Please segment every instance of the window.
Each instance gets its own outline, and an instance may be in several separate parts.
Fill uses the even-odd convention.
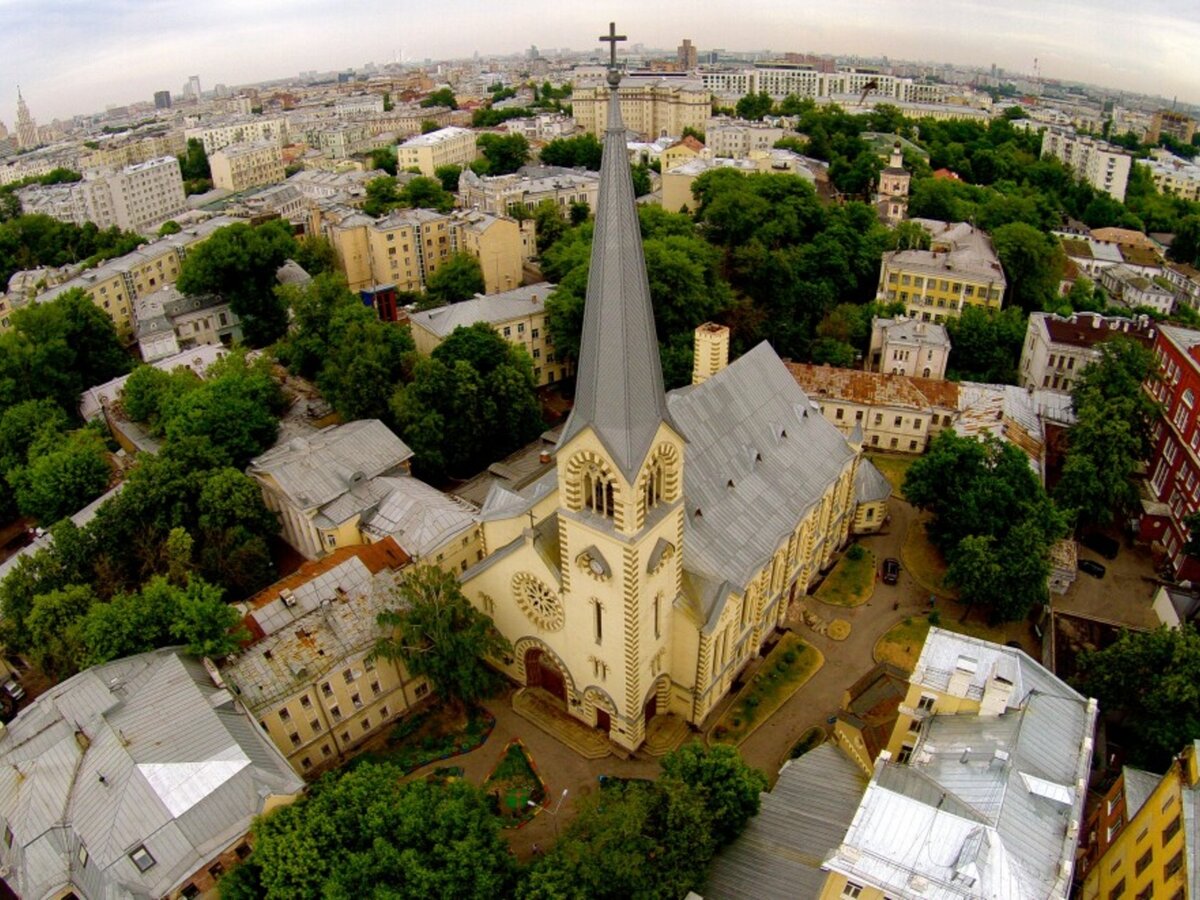
[[[857,900],[861,895],[863,888],[861,885],[848,881],[842,890],[840,896],[841,900]]]
[[[383,720],[387,719],[390,713],[389,708],[386,704],[380,708],[380,714]]]
[[[423,697],[429,692],[429,688],[427,683],[422,683],[416,687],[414,692],[416,697],[419,698]]]
[[[539,328],[531,328],[531,338],[536,340],[539,336]]]
[[[323,757],[328,757],[332,755],[332,751],[329,744],[323,744],[321,750]]]
[[[878,426],[882,424],[883,415],[880,413],[876,413],[875,418],[874,425]]]
[[[322,684],[322,692],[324,696],[329,697],[333,695],[332,689],[329,683],[326,682]]]
[[[506,338],[511,336],[511,326],[505,326],[503,329],[503,334]]]
[[[1126,881],[1124,877],[1113,887],[1108,896],[1109,900],[1116,900],[1124,895],[1126,888]]]
[[[301,696],[300,701],[301,706],[306,709],[311,708],[311,701],[310,697],[306,694]]]
[[[838,407],[835,412],[835,419],[842,420],[844,416],[844,412],[843,408]]]
[[[362,720],[362,729],[364,733],[370,730],[371,723],[369,715]]]
[[[197,886],[193,883],[189,883],[181,892],[180,896],[188,900],[193,900],[201,895],[201,892]]]
[[[1162,843],[1165,847],[1170,841],[1180,830],[1181,820],[1179,815],[1177,815],[1162,833]]]
[[[376,667],[376,662],[371,658],[369,657],[364,659],[363,664],[365,671],[373,671]],[[463,546],[466,546],[467,539],[463,538]]]
[[[913,745],[903,744],[899,752],[897,758],[897,762],[902,765],[907,764],[911,759],[914,749]]]
[[[342,716],[339,706],[335,705],[330,708],[330,713],[333,719],[336,721],[340,720]]]
[[[1182,869],[1183,861],[1183,851],[1181,848],[1164,867],[1164,879],[1169,879]]]
[[[598,600],[593,600],[594,618],[594,638],[597,645],[602,644],[603,632],[603,608]]]
[[[147,871],[155,865],[156,861],[144,844],[139,846],[129,853],[129,857],[134,863],[138,870],[143,873]]]
[[[895,416],[894,421],[894,427],[902,427],[903,418],[902,416]]]
[[[355,681],[353,671],[347,668],[342,674],[343,679],[346,684],[351,684]]]
[[[363,705],[360,694],[356,693],[351,696],[351,700],[356,710],[357,709],[361,709]]]
[[[525,323],[518,323],[517,330],[518,334],[523,334],[525,330]]]
[[[1149,866],[1152,860],[1153,850],[1148,848],[1145,853],[1138,859],[1135,865],[1135,875],[1141,875]]]
[[[1153,900],[1154,885],[1152,882],[1136,895],[1136,900]]]
[[[661,638],[661,607],[662,595],[661,592],[655,595],[653,608],[654,626],[654,635],[656,639]],[[747,604],[744,604],[744,609]]]
[[[343,743],[348,743],[350,740],[350,735],[348,731],[343,731],[341,735],[341,740],[342,738]]]
[[[310,757],[305,756],[301,760],[301,764],[302,768],[306,770],[312,767],[312,763]]]
[[[289,739],[293,747],[299,747],[301,743],[301,739],[298,732],[293,732],[289,735]]]
[[[320,733],[322,729],[321,724],[319,720],[315,718],[309,721],[310,730],[315,734]]]
[[[936,696],[928,695],[923,694],[919,700],[917,709],[927,712],[933,712],[936,702]]]
[[[214,880],[219,878],[224,872],[224,866],[219,862],[217,862],[208,868],[208,873]]]
[[[279,717],[282,722],[288,722],[290,719],[290,713],[286,707],[279,710]]]
[[[909,447],[910,451],[917,451],[917,441],[911,440]]]
[[[378,681],[373,681],[370,686],[373,696],[378,696],[381,692],[381,687]]]

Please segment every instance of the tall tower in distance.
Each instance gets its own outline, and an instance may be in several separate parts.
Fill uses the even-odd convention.
[[[38,131],[36,123],[32,118],[18,86],[18,95],[16,129],[17,145],[20,150],[30,149],[39,145]]]
[[[696,69],[698,65],[698,52],[695,46],[693,46],[690,39],[683,39],[682,43],[677,49],[677,63],[680,68],[686,71],[692,71]]]
[[[198,101],[202,99],[202,94],[199,75],[191,75],[188,79],[185,92]]]

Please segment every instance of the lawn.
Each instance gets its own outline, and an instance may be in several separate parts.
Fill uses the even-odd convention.
[[[918,457],[898,456],[869,453],[865,455],[887,479],[892,487],[894,496],[903,499],[902,487],[904,479],[909,467],[915,462]]]
[[[868,601],[873,593],[875,582],[875,555],[857,544],[849,548],[822,583],[814,595],[816,599],[829,605],[845,607],[856,607]]]
[[[518,739],[510,743],[483,785],[484,790],[492,797],[496,812],[508,827],[518,826],[532,818],[545,798],[544,784],[538,775],[526,750]]]
[[[924,643],[932,624],[927,617],[908,617],[889,629],[876,643],[873,654],[876,661],[889,663],[910,672],[914,669]],[[939,611],[936,624],[947,630],[1003,644],[1008,638],[1010,629],[1004,626],[990,627],[980,623],[959,621],[960,611],[954,603],[949,609]]]
[[[926,533],[923,519],[918,519],[913,521],[906,536],[901,552],[902,561],[910,576],[921,585],[924,590],[944,598],[955,597],[957,593],[945,583],[946,564],[939,550],[931,544]]]
[[[435,700],[433,704],[419,712],[401,719],[383,741],[370,741],[364,752],[354,758],[352,765],[366,760],[397,765],[407,773],[430,763],[474,750],[485,742],[495,725],[495,718],[485,709],[476,706],[465,710],[457,706]]]
[[[822,667],[825,659],[820,652],[790,631],[780,641],[763,662],[758,672],[742,691],[713,731],[714,740],[737,745],[751,734],[757,726],[767,719]]]

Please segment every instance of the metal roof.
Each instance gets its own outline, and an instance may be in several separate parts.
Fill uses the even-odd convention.
[[[604,145],[577,374],[576,402],[562,434],[560,448],[589,426],[593,429],[628,482],[633,482],[661,423],[670,421],[665,397],[653,314],[620,103],[610,102]]]
[[[884,500],[888,499],[892,492],[891,484],[887,479],[869,459],[864,458],[859,461],[855,475],[855,498],[858,503]]]
[[[380,477],[372,481],[386,492],[375,511],[365,516],[361,524],[362,530],[378,537],[392,536],[407,554],[413,557],[427,556],[455,536],[473,527],[476,519],[474,510],[464,501],[436,490],[423,482],[410,476],[402,477]]]
[[[87,670],[51,689],[19,714],[0,736],[0,821],[15,834],[12,847],[0,846],[0,862],[11,871],[5,880],[21,896],[33,899],[57,894],[67,884],[89,897],[146,897],[167,895],[220,851],[247,832],[268,796],[297,794],[304,786],[275,748],[234,703],[231,694],[215,685],[202,664],[174,648],[153,651]],[[128,854],[143,845],[155,862],[142,873]]]
[[[419,327],[440,337],[446,337],[458,327],[467,327],[480,322],[495,325],[511,320],[544,313],[545,300],[557,286],[549,283],[539,283],[492,295],[477,295],[472,299],[429,310],[414,313],[409,317],[412,327]]]
[[[768,343],[763,342],[703,383],[673,391],[668,398],[671,413],[688,443],[684,495],[686,507],[684,553],[685,568],[716,587],[724,579],[741,588],[758,572],[855,456],[843,435],[821,415]],[[709,593],[698,610],[707,622],[718,596]]]
[[[819,897],[827,877],[820,867],[825,855],[840,844],[867,783],[863,773],[833,744],[825,743],[799,758],[784,764],[774,789],[761,795],[760,812],[750,820],[742,834],[715,857],[703,895],[714,900],[788,900]]]

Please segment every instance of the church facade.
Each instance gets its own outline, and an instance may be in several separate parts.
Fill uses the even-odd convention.
[[[665,393],[619,103],[609,108],[574,406],[555,452],[555,466],[520,490],[494,485],[479,513],[484,557],[459,576],[465,593],[512,644],[512,653],[495,663],[516,681],[558,697],[565,711],[631,750],[641,745],[653,716],[671,712],[698,726],[728,692],[738,674],[784,621],[790,597],[808,587],[848,538],[855,514],[855,478],[862,450],[825,421],[769,345],[763,343],[727,366],[728,331],[703,325],[699,333],[695,384]],[[615,92],[620,79],[614,68],[608,82]]]

